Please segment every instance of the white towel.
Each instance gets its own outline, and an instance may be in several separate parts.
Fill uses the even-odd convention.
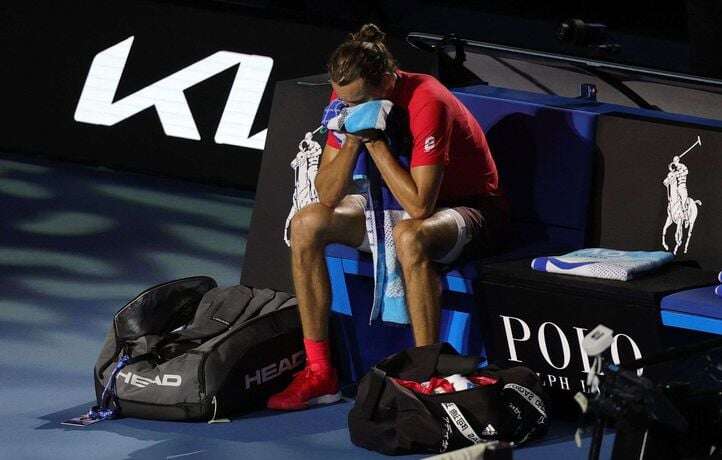
[[[548,272],[626,281],[638,274],[652,270],[672,260],[674,254],[663,251],[623,251],[601,248],[587,248],[559,256],[551,257],[541,257],[533,259],[531,266],[534,270]]]

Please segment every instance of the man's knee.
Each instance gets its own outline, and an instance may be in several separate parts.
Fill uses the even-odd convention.
[[[398,259],[402,266],[410,266],[428,260],[428,251],[427,236],[421,220],[415,219],[407,219],[399,222],[394,226],[393,235]]]
[[[312,245],[324,243],[326,230],[330,223],[332,217],[333,211],[327,207],[319,203],[311,203],[297,212],[292,219],[291,224],[291,245],[292,249]]]

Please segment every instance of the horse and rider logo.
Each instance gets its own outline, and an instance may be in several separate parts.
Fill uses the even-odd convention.
[[[321,145],[313,139],[313,135],[322,130],[321,126],[313,132],[307,132],[302,140],[298,143],[298,152],[294,159],[290,165],[294,172],[294,190],[292,198],[292,205],[285,223],[284,234],[284,241],[290,248],[290,233],[289,233],[291,221],[296,212],[308,204],[318,201],[318,195],[315,186],[315,179],[318,172],[322,150]]]
[[[669,227],[674,223],[676,227],[674,234],[675,244],[673,251],[675,256],[684,242],[684,253],[687,254],[695,222],[698,216],[698,206],[702,205],[701,201],[688,196],[687,179],[689,172],[687,166],[680,161],[685,155],[697,147],[701,147],[702,143],[701,138],[698,136],[696,141],[686,150],[682,154],[674,156],[668,167],[668,173],[663,182],[667,190],[667,217],[662,230],[662,244],[665,250],[670,250],[665,237]]]

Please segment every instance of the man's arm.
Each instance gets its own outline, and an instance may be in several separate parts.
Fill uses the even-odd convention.
[[[366,147],[380,172],[386,184],[404,209],[412,218],[421,219],[429,217],[434,212],[443,176],[444,167],[442,164],[412,167],[410,172],[404,169],[397,161],[384,140],[375,140],[364,143]],[[349,137],[353,138],[355,136],[347,136],[347,142]]]
[[[315,185],[321,204],[331,208],[336,207],[343,197],[348,193],[351,182],[351,176],[355,165],[361,143],[358,139],[350,139],[347,137],[341,149],[337,149],[328,144],[325,147],[321,157],[321,163],[315,181]]]

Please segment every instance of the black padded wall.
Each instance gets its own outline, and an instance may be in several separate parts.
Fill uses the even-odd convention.
[[[269,136],[257,186],[256,201],[248,237],[242,273],[241,283],[254,286],[264,287],[293,293],[293,287],[290,269],[290,251],[283,239],[286,219],[291,207],[294,188],[294,174],[290,164],[299,150],[298,145],[306,133],[318,127],[322,111],[329,100],[331,84],[319,84],[327,79],[327,75],[316,76],[279,82],[276,86],[269,126]],[[325,144],[325,136],[318,134],[314,138],[322,148]],[[299,84],[299,80],[309,82],[316,84]]]
[[[600,151],[600,163],[597,168],[601,188],[597,194],[597,217],[598,241],[601,246],[626,250],[663,250],[662,234],[669,212],[674,219],[675,194],[663,183],[672,170],[687,170],[685,183],[688,197],[695,201],[687,209],[686,219],[679,220],[680,228],[672,218],[666,233],[667,246],[673,251],[676,245],[676,232],[679,228],[682,243],[677,250],[677,259],[698,261],[704,269],[719,270],[722,266],[722,131],[699,125],[663,122],[623,116],[609,115],[599,117],[597,141]],[[684,167],[674,165],[674,156],[680,156],[689,149],[679,161]]]

